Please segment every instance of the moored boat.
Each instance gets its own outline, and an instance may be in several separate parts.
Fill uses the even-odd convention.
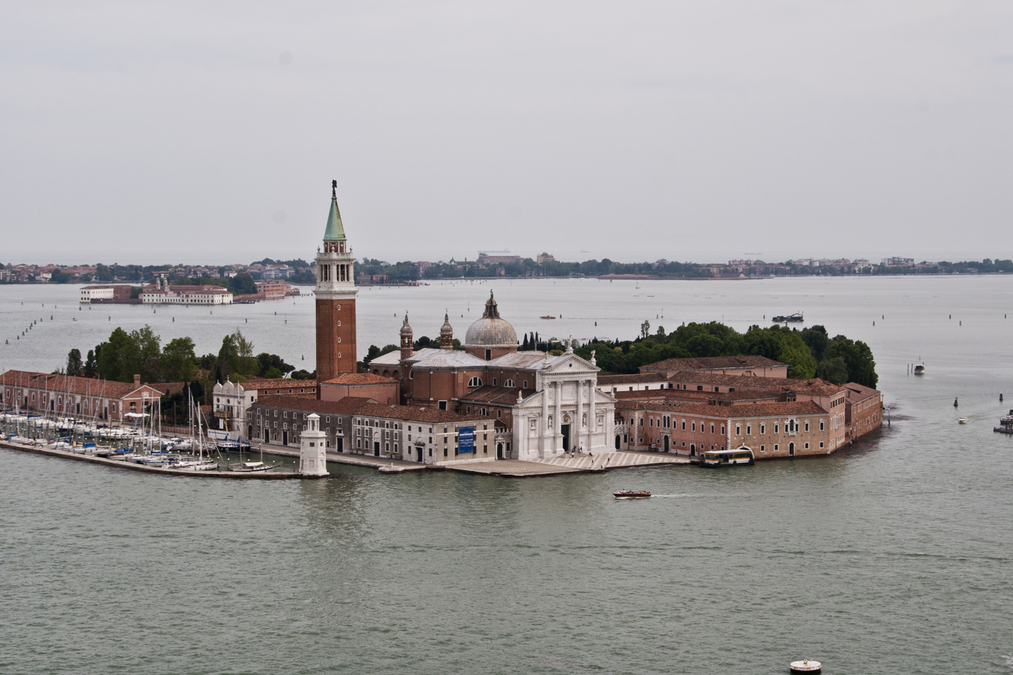
[[[279,464],[266,464],[261,461],[249,461],[238,464],[229,465],[229,470],[235,472],[262,472],[277,468]]]
[[[746,446],[742,446],[736,449],[726,450],[705,451],[701,455],[700,465],[710,467],[741,464],[750,465],[754,464],[754,456],[752,450]]]

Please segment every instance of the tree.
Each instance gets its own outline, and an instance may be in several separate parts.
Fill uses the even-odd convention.
[[[782,331],[782,348],[776,360],[789,365],[789,378],[805,380],[815,377],[817,368],[817,362],[813,357],[808,346],[804,343],[797,332]]]
[[[213,373],[213,380],[217,382],[224,382],[229,379],[233,373],[237,371],[239,364],[239,356],[237,347],[235,341],[234,335],[227,335],[223,340],[222,345],[216,358]]]
[[[96,350],[89,350],[87,353],[82,375],[89,378],[94,378],[97,374]]]
[[[72,348],[68,354],[66,370],[66,374],[70,376],[81,376],[83,369],[80,350],[76,348]]]
[[[114,280],[114,275],[108,266],[100,263],[96,265],[95,280],[105,282]]]
[[[160,337],[154,333],[148,324],[141,328],[130,332],[130,359],[126,362],[130,367],[129,372],[123,374],[125,378],[124,381],[130,381],[134,374],[140,374],[143,382],[157,382],[162,380],[161,373],[161,350]]]
[[[848,370],[846,361],[840,356],[824,360],[819,364],[818,373],[819,377],[835,384],[845,384],[848,380]]]
[[[875,388],[878,382],[878,376],[875,371],[875,364],[871,350],[864,342],[851,340],[839,334],[831,342],[828,352],[828,359],[839,357],[843,359],[847,367],[848,373],[848,380],[866,386]]]
[[[97,361],[96,365],[97,375],[101,378],[116,381],[123,381],[123,373],[131,367],[124,362],[128,359],[130,336],[121,328],[117,327],[112,332],[109,339],[96,347],[96,353]]]
[[[258,292],[256,284],[250,274],[246,272],[243,272],[230,279],[227,286],[232,293],[236,295],[252,295]]]
[[[266,378],[281,378],[287,373],[293,370],[293,366],[286,363],[278,355],[265,353],[259,353],[256,358],[258,363],[258,376]]]
[[[641,325],[641,338],[647,338],[650,330],[650,324],[648,320],[645,320]]]
[[[195,346],[193,340],[188,337],[180,337],[172,340],[163,347],[162,354],[162,376],[165,381],[172,382],[189,382],[195,379],[197,374],[197,359],[194,352]]]

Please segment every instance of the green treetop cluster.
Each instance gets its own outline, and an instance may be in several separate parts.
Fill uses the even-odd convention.
[[[294,379],[308,379],[312,375],[304,371],[296,371],[278,355],[265,353],[254,354],[254,345],[238,330],[226,336],[218,353],[196,356],[194,341],[188,337],[175,338],[162,347],[160,337],[153,332],[150,326],[146,325],[139,329],[128,332],[119,327],[113,330],[108,339],[87,352],[86,360],[82,361],[80,350],[75,348],[69,351],[66,368],[67,375],[100,378],[113,381],[131,382],[136,373],[147,383],[204,381],[210,385],[230,379],[239,383],[255,377],[266,378],[280,378],[289,372]]]
[[[649,334],[650,324],[646,320],[641,327],[641,335],[636,340],[607,342],[595,340],[574,350],[583,357],[589,359],[591,350],[595,350],[597,364],[604,372],[616,374],[640,372],[638,367],[671,358],[761,355],[789,365],[789,377],[796,379],[822,378],[836,384],[853,382],[875,388],[878,381],[873,354],[867,344],[839,335],[831,339],[825,328],[819,325],[801,330],[780,326],[764,328],[754,325],[743,334],[719,322],[686,324],[667,334],[661,325],[654,334]]]

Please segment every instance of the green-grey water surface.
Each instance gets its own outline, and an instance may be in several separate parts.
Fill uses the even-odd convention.
[[[436,472],[387,475],[350,467],[332,467],[333,477],[322,481],[240,482],[155,477],[0,449],[0,673],[782,673],[790,660],[807,656],[824,661],[826,673],[1010,673],[1013,642],[1011,555],[1013,548],[1013,439],[991,433],[994,420],[1006,410],[997,393],[1012,392],[1006,278],[916,280],[804,280],[661,286],[673,316],[683,294],[685,317],[709,312],[751,322],[748,311],[805,309],[832,331],[868,341],[875,352],[892,421],[890,427],[831,457],[766,463],[723,472],[681,467],[519,480]],[[570,283],[575,322],[599,311],[579,298],[590,282]],[[618,299],[601,310],[602,323],[637,319]],[[615,501],[610,492],[625,487],[651,490],[650,501]],[[39,352],[57,362],[74,343],[70,333]],[[906,365],[922,355],[929,370],[923,378],[907,376]],[[422,294],[434,308],[447,302],[434,288],[405,290]],[[542,285],[529,301],[533,311],[553,290]]]

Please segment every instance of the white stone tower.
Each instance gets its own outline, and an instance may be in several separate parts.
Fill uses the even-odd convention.
[[[307,419],[307,430],[301,434],[300,461],[300,473],[309,476],[323,476],[328,475],[326,464],[326,434],[320,430],[320,416],[312,412]]]

